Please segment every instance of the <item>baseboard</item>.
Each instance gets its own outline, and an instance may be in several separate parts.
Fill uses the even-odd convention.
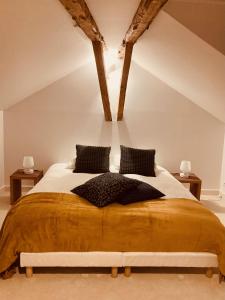
[[[5,189],[5,185],[4,185],[0,187],[0,191]]]
[[[34,186],[32,185],[22,185],[21,189],[22,187],[22,191],[26,191],[32,188]],[[10,185],[5,185],[3,188],[7,191],[11,190],[10,189]]]
[[[220,191],[216,189],[202,189],[201,192],[202,195],[213,195],[217,196],[218,195],[219,196],[220,195]]]

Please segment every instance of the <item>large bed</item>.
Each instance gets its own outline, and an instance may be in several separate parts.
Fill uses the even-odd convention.
[[[124,267],[126,276],[130,275],[131,267],[136,266],[193,267],[202,267],[207,268],[207,275],[212,277],[212,268],[219,267],[220,271],[224,276],[225,270],[224,256],[225,244],[225,229],[215,215],[202,206],[196,198],[164,168],[156,166],[156,177],[150,177],[132,174],[125,175],[128,177],[140,180],[150,184],[166,195],[162,199],[142,202],[125,206],[118,204],[112,204],[104,208],[98,208],[70,192],[73,188],[98,175],[98,174],[75,173],[65,164],[54,164],[49,169],[41,181],[23,198],[14,207],[3,225],[3,229],[1,233],[0,248],[4,250],[3,245],[13,249],[11,262],[20,255],[20,267],[26,267],[26,272],[28,277],[32,275],[33,267],[107,267],[112,267],[112,276],[117,277],[118,267]],[[64,229],[61,221],[57,218],[58,214],[65,214],[64,209],[73,205],[77,220],[75,227],[80,229],[78,233],[73,230],[74,216],[69,211],[70,217],[68,230]],[[14,244],[8,243],[10,231],[14,230],[14,236],[16,236],[15,227],[18,228],[18,240],[15,238]],[[54,220],[41,226],[41,221],[45,218],[49,220],[54,213]],[[23,242],[18,246],[18,241],[22,234]],[[54,242],[47,243],[55,235]],[[9,258],[11,254],[8,252],[4,255]],[[9,265],[10,259],[5,263],[5,267]],[[41,247],[37,244],[43,239]],[[9,232],[4,236],[4,230]],[[35,218],[38,223],[33,224]],[[64,236],[65,231],[69,232]],[[0,256],[5,252],[1,251]],[[16,219],[13,215],[18,215]],[[174,241],[169,240],[173,237]],[[113,167],[112,171],[116,171]]]

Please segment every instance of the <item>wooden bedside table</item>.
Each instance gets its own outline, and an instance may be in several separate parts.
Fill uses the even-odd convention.
[[[201,179],[197,177],[194,173],[190,173],[189,177],[182,177],[181,178],[180,173],[171,173],[179,182],[184,183],[189,183],[190,185],[190,192],[199,200],[200,200],[201,188]]]
[[[25,174],[23,171],[23,169],[19,169],[13,173],[10,177],[10,204],[13,204],[20,196],[21,198],[21,183],[23,179],[26,180],[33,180],[34,184],[34,185],[38,183],[43,176],[43,171],[41,170],[33,170],[35,171],[31,174]]]

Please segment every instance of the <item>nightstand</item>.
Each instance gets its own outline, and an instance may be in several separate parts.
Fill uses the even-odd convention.
[[[35,171],[31,174],[25,174],[23,171],[23,169],[19,169],[13,173],[10,177],[10,204],[13,204],[17,199],[21,197],[21,184],[22,180],[33,180],[34,184],[34,185],[38,183],[43,176],[43,171],[41,170],[33,170]]]
[[[181,178],[180,173],[171,173],[179,182],[184,183],[189,183],[190,185],[190,192],[199,200],[200,200],[201,188],[201,183],[202,183],[201,179],[197,177],[194,173],[190,173],[189,177],[182,177]]]

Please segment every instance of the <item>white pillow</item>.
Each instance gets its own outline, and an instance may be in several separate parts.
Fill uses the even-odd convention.
[[[112,158],[112,167],[118,172],[120,168],[120,154],[115,154],[117,155],[113,155]]]
[[[67,162],[66,167],[66,169],[75,169],[75,162],[76,158],[75,158],[71,159],[71,160]]]

